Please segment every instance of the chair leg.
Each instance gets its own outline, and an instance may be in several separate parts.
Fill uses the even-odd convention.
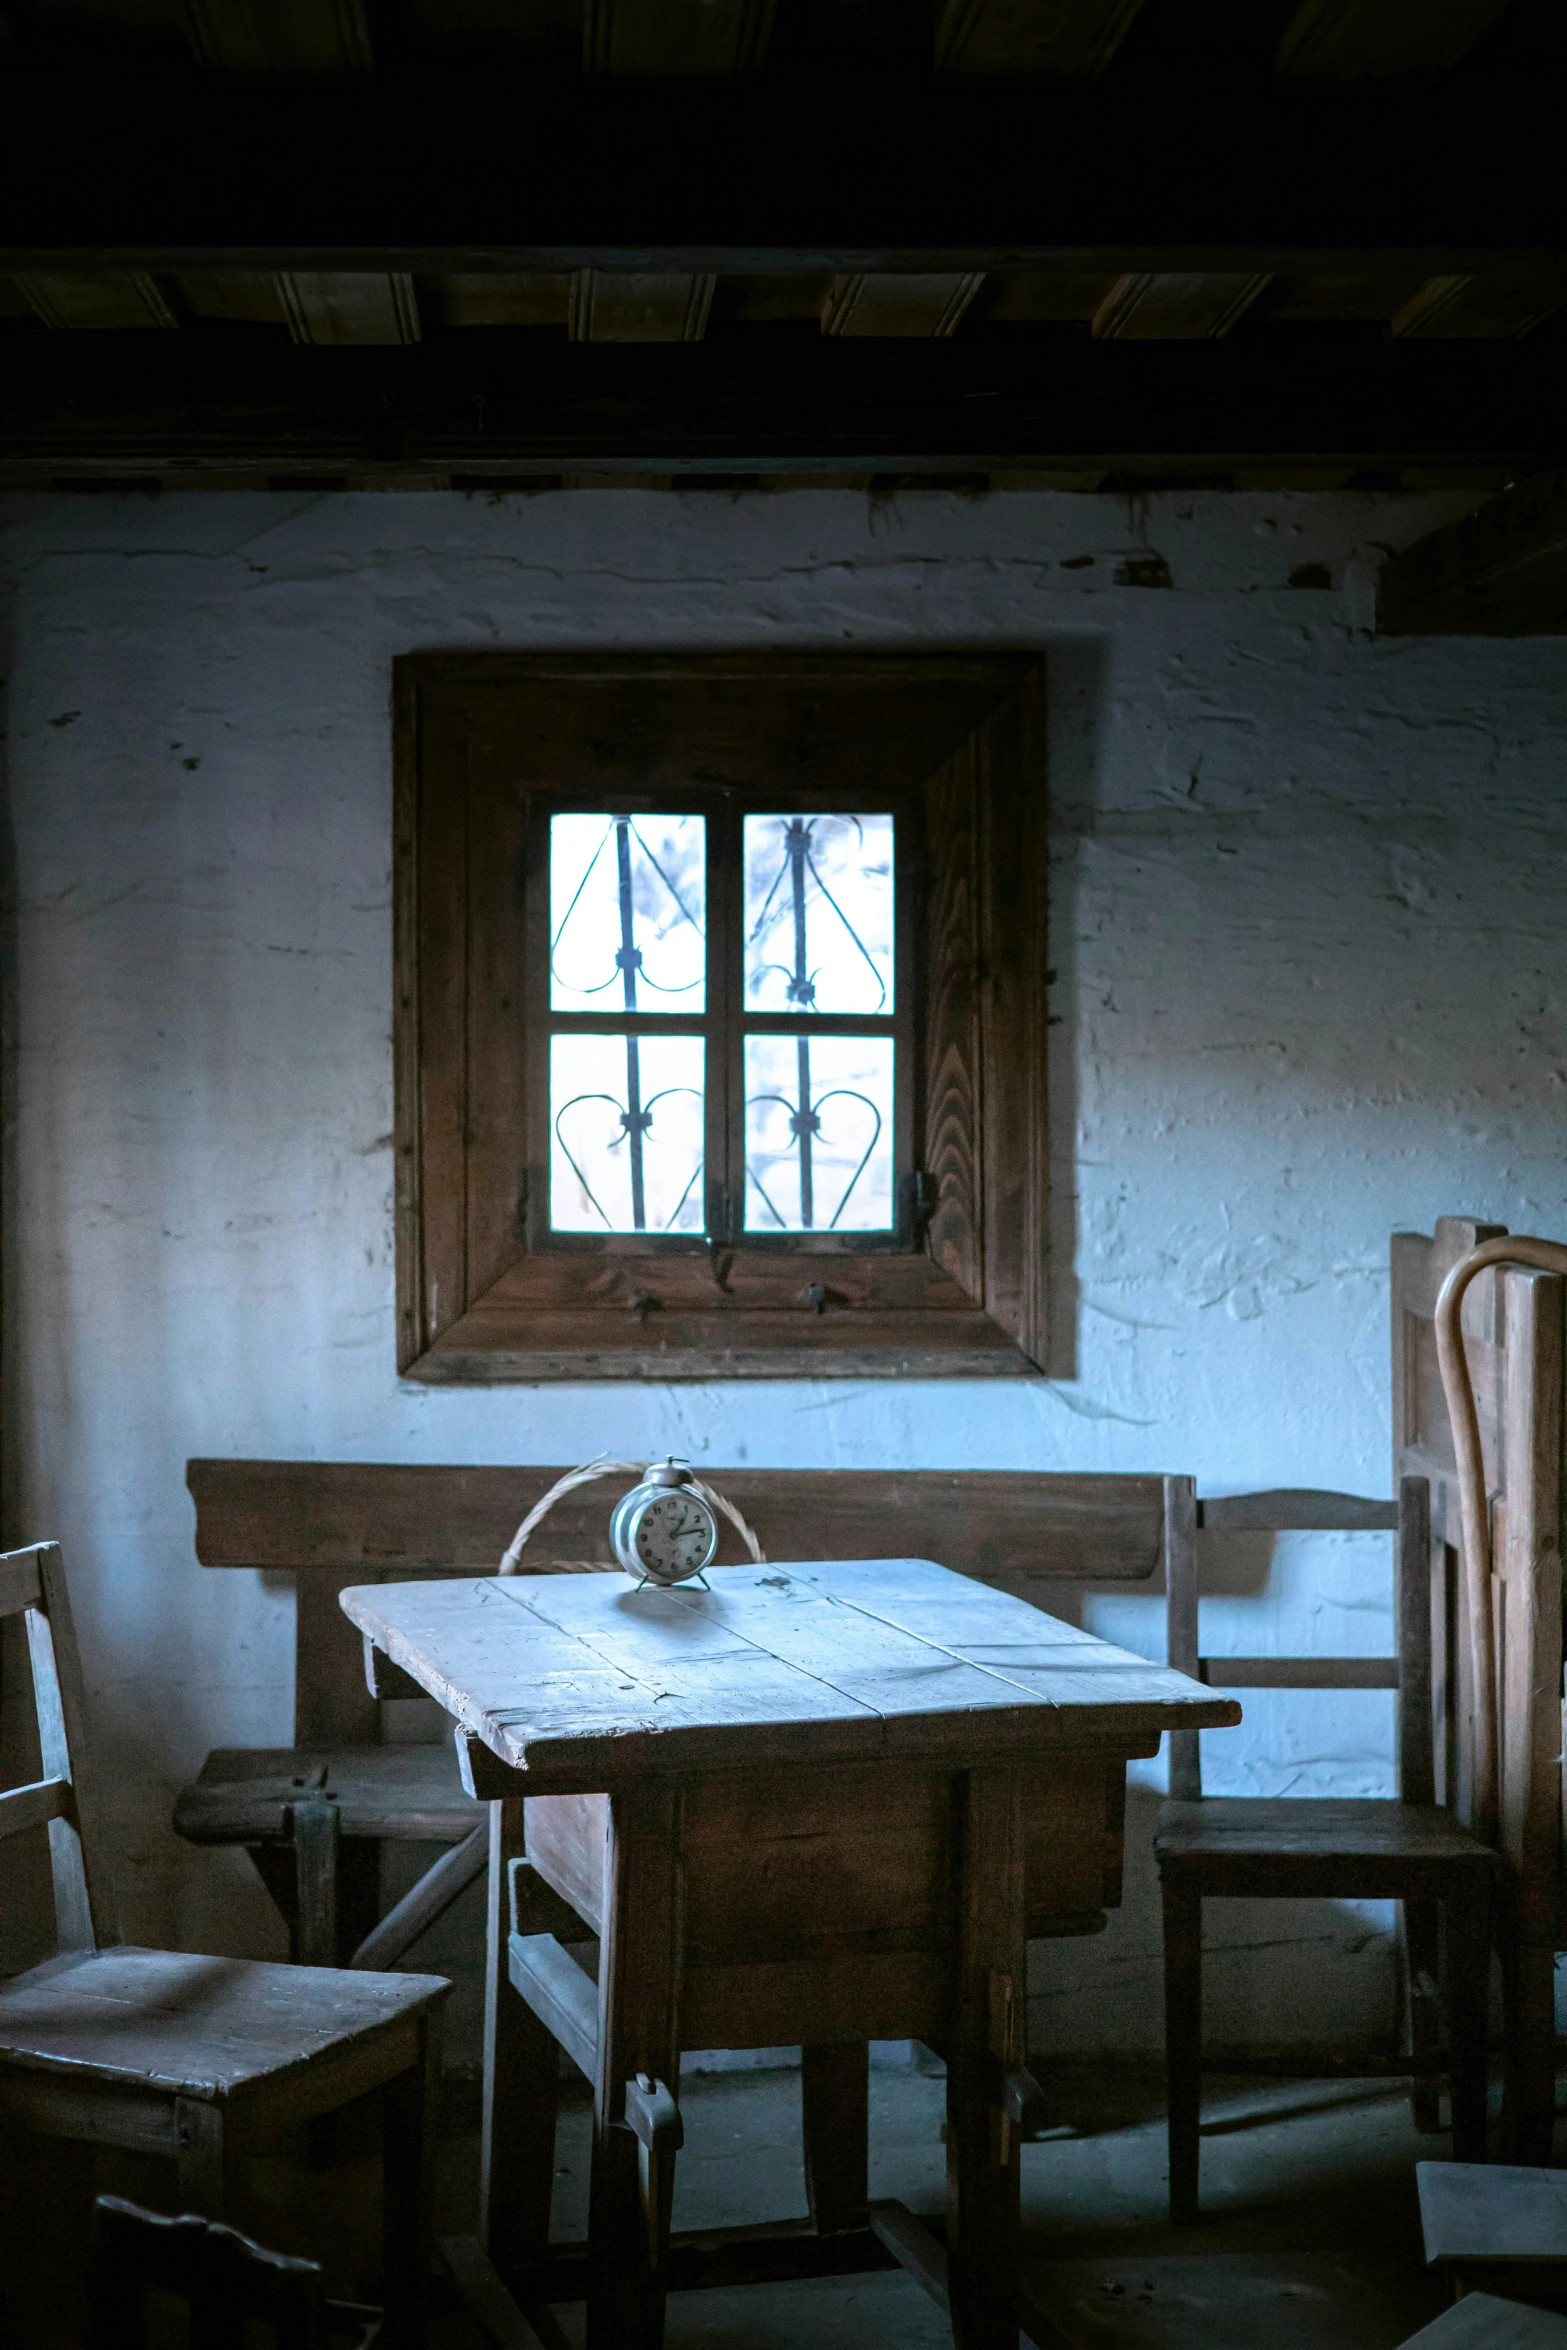
[[[1447,1933],[1447,2001],[1449,2022],[1453,2155],[1459,2162],[1485,2162],[1487,2155],[1488,2051],[1490,1947],[1490,1902],[1484,1890],[1451,1894],[1445,1905]]]
[[[1202,1899],[1199,1890],[1164,1873],[1161,1877],[1164,1972],[1170,2216],[1176,2223],[1193,2223],[1199,2216],[1200,2129],[1202,2028]]]
[[[1555,2010],[1555,1950],[1548,1946],[1514,1941],[1504,1949],[1504,1994],[1506,2010],[1506,2071],[1503,2102],[1503,2158],[1511,2164],[1548,2167],[1553,2157],[1556,2051]]]
[[[290,1807],[291,1833],[296,1868],[297,1916],[294,1957],[297,1964],[330,1967],[338,1962],[337,1931],[338,1859],[340,1819],[337,1804],[319,1792],[310,1792]]]
[[[1440,2028],[1438,1985],[1440,1966],[1440,1906],[1432,1901],[1407,1901],[1402,1904],[1401,1958],[1405,2015],[1407,2019],[1410,2053],[1415,2063],[1427,2066],[1439,2064]],[[1430,2073],[1414,2079],[1411,2089],[1411,2114],[1415,2130],[1428,2134],[1441,2130],[1440,2090],[1437,2078]]]
[[[442,2016],[435,2005],[422,2017],[418,2060],[382,2089],[383,2171],[383,2290],[386,2317],[380,2338],[388,2350],[424,2350],[428,2333],[434,2178],[435,2131],[441,2080]]]
[[[866,2227],[868,2210],[868,2043],[806,2045],[802,2050],[802,2111],[805,2175],[810,2215],[817,2233],[826,2234]]]

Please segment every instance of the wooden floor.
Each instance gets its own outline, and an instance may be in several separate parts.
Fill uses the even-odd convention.
[[[1165,2219],[1162,2087],[1155,2073],[1090,2066],[1047,2078],[1060,2132],[1024,2150],[1023,2189],[1030,2287],[1071,2350],[1311,2350],[1392,2350],[1441,2306],[1422,2269],[1413,2164],[1446,2145],[1414,2136],[1402,2096],[1368,2085],[1212,2083],[1205,2108],[1204,2201],[1212,2216],[1197,2230],[1173,2230]],[[901,2271],[846,2280],[679,2295],[671,2302],[667,2350],[940,2350],[951,2340],[940,2312]],[[677,2186],[676,2227],[718,2225],[803,2212],[797,2073],[762,2071],[687,2078],[681,2098],[688,2133]],[[337,2168],[313,2173],[281,2157],[256,2165],[257,2229],[328,2260],[335,2291],[364,2298],[374,2282],[376,2173],[372,2131],[349,2124]],[[56,2149],[33,2171],[7,2159],[0,2170],[0,2265],[23,2289],[28,2350],[76,2350],[69,2309],[87,2182],[69,2179],[67,2150]],[[936,2209],[943,2171],[941,2080],[908,2069],[873,2072],[873,2192]],[[450,2232],[470,2226],[477,2143],[460,2100],[449,2116],[442,2153],[440,2226]],[[588,2111],[580,2104],[564,2114],[557,2158],[556,2234],[579,2233],[585,2216]],[[100,2157],[101,2186],[152,2193],[155,2179],[127,2158]],[[480,2350],[479,2338],[459,2316],[441,2319],[434,2350]],[[558,2311],[567,2341],[580,2342],[579,2312]],[[30,2258],[16,2263],[19,2230]]]

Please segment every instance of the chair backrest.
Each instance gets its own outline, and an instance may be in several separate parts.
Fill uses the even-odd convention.
[[[93,1785],[81,1669],[59,1546],[44,1544],[0,1556],[0,1620],[20,1615],[25,1618],[40,1751],[41,1777],[35,1782],[0,1792],[0,1839],[47,1822],[59,1945],[62,1950],[92,1950],[118,1941],[108,1847]]]
[[[186,1478],[196,1509],[195,1553],[204,1566],[292,1571],[297,1585],[295,1743],[302,1747],[379,1743],[382,1733],[377,1697],[397,1694],[395,1675],[370,1694],[358,1635],[337,1604],[342,1588],[371,1582],[492,1573],[521,1520],[564,1471],[559,1468],[193,1459]],[[1172,1491],[1190,1481],[1160,1475],[1005,1471],[823,1471],[704,1466],[702,1471],[745,1512],[770,1556],[778,1561],[919,1554],[1052,1607],[1052,1584],[1149,1581],[1165,1561]],[[606,1533],[617,1488],[593,1485],[565,1496],[536,1540],[540,1556],[613,1564]]]
[[[244,2350],[252,2321],[270,2327],[277,2350],[327,2350],[328,2332],[321,2269],[317,2263],[268,2251],[228,2226],[193,2215],[169,2217],[106,2194],[95,2202],[93,2247],[93,2350],[145,2350],[150,2340],[146,2298],[149,2286],[168,2292],[189,2304],[191,2350]]]
[[[1567,1279],[1532,1268],[1500,1266],[1481,1272],[1464,1295],[1462,1329],[1479,1422],[1492,1529],[1500,1843],[1515,1872],[1514,1893],[1521,1930],[1541,1939],[1555,1932],[1564,1801],[1561,1690],[1563,1627],[1562,1530],[1567,1507]],[[1471,1817],[1473,1694],[1462,1601],[1462,1534],[1452,1437],[1436,1357],[1433,1316],[1437,1292],[1455,1263],[1481,1242],[1505,1237],[1505,1226],[1442,1216],[1431,1235],[1397,1232],[1392,1239],[1394,1473],[1424,1473],[1432,1489],[1432,1614],[1435,1626],[1439,1793],[1466,1822]]]
[[[1167,1655],[1172,1667],[1222,1688],[1351,1689],[1386,1688],[1396,1691],[1398,1791],[1405,1801],[1428,1803],[1434,1799],[1428,1580],[1429,1488],[1424,1477],[1403,1477],[1396,1502],[1384,1502],[1338,1492],[1294,1489],[1201,1499],[1190,1484],[1172,1530],[1167,1571]],[[1397,1652],[1390,1657],[1207,1657],[1201,1653],[1198,1625],[1199,1539],[1202,1533],[1287,1532],[1388,1531],[1395,1535],[1395,1617]],[[1170,1793],[1189,1801],[1202,1795],[1199,1732],[1175,1732],[1171,1737]]]

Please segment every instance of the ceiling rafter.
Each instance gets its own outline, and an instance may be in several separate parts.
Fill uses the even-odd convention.
[[[438,337],[420,350],[342,349],[325,368],[316,353],[239,328],[101,338],[19,332],[0,376],[0,481],[149,477],[191,481],[249,470],[291,477],[457,473],[525,479],[568,472],[931,473],[1061,470],[1204,478],[1236,470],[1462,468],[1489,478],[1538,472],[1565,461],[1560,359],[1540,344],[1399,344],[1375,333],[1303,347],[1297,329],[1264,330],[1225,342],[1102,342],[1024,326],[926,343],[913,366],[907,345],[873,339],[715,337],[704,349],[619,347],[510,333]]]
[[[1567,635],[1567,472],[1555,471],[1521,481],[1474,512],[1388,558],[1378,583],[1377,624],[1379,633],[1394,635]]]

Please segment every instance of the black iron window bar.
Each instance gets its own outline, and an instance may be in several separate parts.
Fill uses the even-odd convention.
[[[863,938],[831,892],[814,859],[811,840],[818,817],[795,817],[786,824],[784,858],[754,923],[746,945],[754,945],[764,930],[768,911],[786,875],[792,897],[793,968],[770,965],[786,978],[786,1000],[806,1014],[815,1009],[816,984],[807,959],[807,872],[812,876],[877,983],[878,999],[873,1018],[886,1003],[886,987]],[[878,1105],[857,1089],[839,1086],[813,1098],[810,1036],[803,1033],[797,1037],[797,1098],[792,1101],[780,1094],[762,1094],[751,1099],[776,1102],[786,1111],[798,1153],[801,1224],[806,1231],[815,1229],[814,1142],[822,1134],[821,1111],[828,1101],[843,1098],[859,1102],[875,1121],[870,1141],[824,1229],[834,1231],[880,1140],[883,1122]],[[745,1173],[781,1230],[791,1229],[748,1160]],[[863,829],[852,817],[847,819],[863,838]]]
[[[618,1112],[622,1136],[628,1146],[632,1220],[636,1231],[647,1230],[645,1144],[658,1103],[678,1093],[695,1093],[692,1087],[663,1088],[644,1103],[642,1096],[640,1038],[634,1031],[625,1037],[626,1087],[624,1102],[609,1093],[589,1092],[574,1096],[555,1114],[554,1129],[559,1146],[607,1230],[614,1226],[561,1130],[568,1113],[586,1101],[603,1100]],[[620,976],[624,1010],[638,1012],[638,982],[661,993],[679,992],[660,988],[643,973],[641,950],[635,946],[635,914],[631,867],[632,818],[623,815],[614,819],[620,939],[613,973],[588,993],[606,992]],[[685,920],[700,931],[701,927],[640,832],[636,840]],[[582,878],[552,942],[551,966],[553,971],[554,950],[596,864],[603,843]],[[663,1230],[672,1229],[703,1170],[700,1157]]]

